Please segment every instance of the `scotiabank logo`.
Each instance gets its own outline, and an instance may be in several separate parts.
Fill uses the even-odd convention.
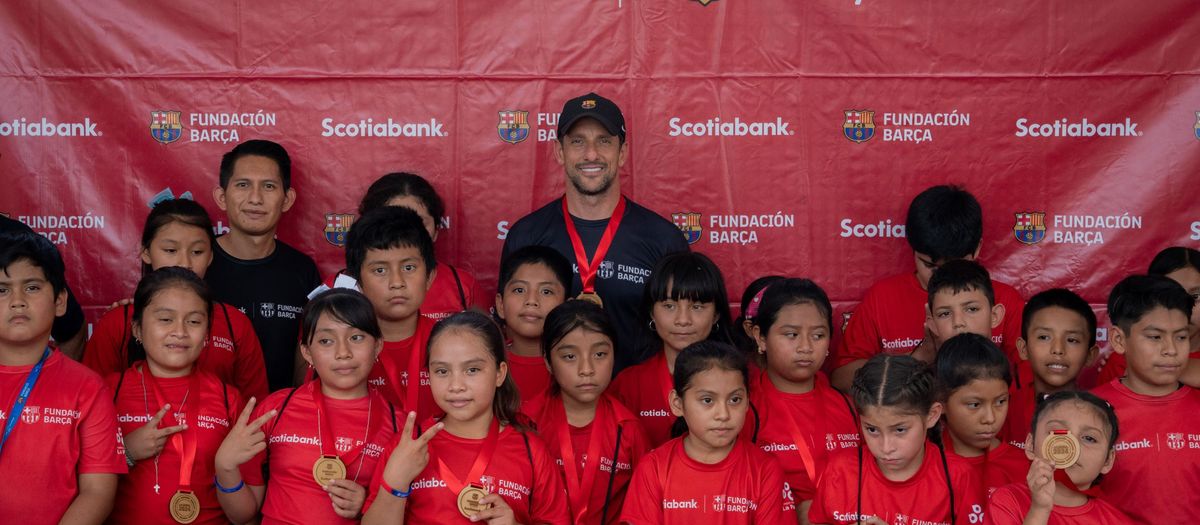
[[[735,117],[730,121],[724,121],[718,116],[705,121],[685,122],[679,117],[673,117],[669,120],[670,136],[700,137],[705,136],[782,136],[793,135],[794,131],[789,129],[790,123],[777,116],[774,121],[744,121],[739,117]]]
[[[0,123],[0,136],[33,137],[94,137],[100,136],[104,134],[97,130],[97,125],[87,117],[81,122],[55,122],[44,117],[37,121],[30,121],[26,118],[22,118]]]
[[[1015,122],[1017,130],[1014,134],[1018,137],[1124,137],[1142,136],[1142,132],[1137,130],[1138,123],[1132,121],[1131,117],[1126,117],[1123,122],[1108,122],[1094,123],[1085,117],[1077,121],[1073,121],[1067,118],[1062,118],[1049,122],[1036,122],[1030,123],[1030,119],[1022,117]]]
[[[445,137],[449,134],[443,130],[444,123],[435,118],[431,118],[428,122],[397,122],[391,118],[377,121],[373,118],[362,119],[355,122],[335,122],[333,118],[327,117],[321,121],[323,138],[332,136],[353,138],[376,137],[380,138],[415,137]]]

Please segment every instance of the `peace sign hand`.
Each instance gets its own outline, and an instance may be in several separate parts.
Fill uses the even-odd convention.
[[[266,435],[260,428],[277,414],[276,410],[269,411],[253,421],[248,423],[251,414],[256,404],[256,399],[252,396],[233,427],[226,436],[216,454],[215,464],[218,471],[232,471],[250,460],[265,449],[267,445]]]
[[[149,420],[147,424],[133,431],[128,435],[124,437],[124,443],[130,457],[136,461],[142,460],[156,456],[161,452],[170,436],[187,428],[186,424],[159,429],[158,425],[170,408],[170,404],[166,404]]]
[[[415,439],[411,438],[415,427],[416,412],[408,412],[404,428],[398,439],[396,446],[388,458],[383,473],[383,480],[390,486],[400,490],[405,490],[418,475],[422,472],[429,462],[428,443],[444,426],[440,421]]]

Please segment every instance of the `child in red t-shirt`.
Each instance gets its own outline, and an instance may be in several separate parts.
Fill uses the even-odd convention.
[[[933,272],[928,285],[928,300],[926,308],[926,326],[929,336],[910,354],[921,361],[932,362],[943,342],[958,334],[973,333],[989,339],[994,328],[1000,325],[1005,317],[1005,305],[996,303],[991,279],[986,269],[976,261],[962,259],[946,262]]]
[[[565,479],[572,522],[578,524],[600,524],[615,523],[621,511],[632,472],[648,449],[647,439],[636,417],[606,390],[610,382],[614,363],[615,328],[605,311],[597,304],[581,300],[570,300],[551,311],[546,319],[542,339],[546,363],[551,368],[553,379],[551,387],[524,406],[536,424],[540,435],[550,446],[550,453],[561,468]]]
[[[1012,445],[1023,448],[1028,435],[1036,402],[1039,397],[1062,390],[1076,390],[1079,373],[1097,356],[1096,335],[1097,317],[1088,303],[1070,290],[1058,288],[1044,291],[1034,295],[1025,306],[1022,316],[1022,337],[1017,340],[1018,351],[1021,359],[1027,363],[1031,373],[1024,378],[1023,384],[1015,382],[1010,389],[1009,407],[1002,438]]]
[[[97,374],[55,350],[49,343],[54,317],[65,312],[67,299],[64,263],[56,248],[45,238],[30,231],[0,235],[0,411],[4,413],[3,433],[0,442],[0,475],[6,480],[0,494],[0,523],[101,523],[111,510],[119,474],[126,472],[111,394]]]
[[[817,482],[832,453],[843,448],[856,448],[860,440],[856,416],[848,399],[833,388],[820,370],[829,353],[832,328],[832,306],[825,292],[811,280],[790,278],[773,282],[752,300],[747,316],[754,321],[752,332],[760,354],[765,358],[765,369],[751,378],[751,401],[756,410],[754,424],[747,424],[741,433],[764,451],[774,455],[783,467],[789,495],[796,504],[800,523],[808,523],[807,513],[815,493]]]
[[[883,525],[917,522],[940,525],[955,523],[976,523],[983,518],[982,504],[976,492],[969,489],[974,482],[968,469],[958,464],[949,464],[941,445],[931,440],[928,431],[936,426],[943,412],[943,405],[936,401],[935,377],[927,365],[911,357],[882,354],[874,356],[856,372],[851,393],[858,411],[865,447],[840,452],[831,459],[820,479],[808,519],[815,524],[856,524]]]
[[[546,315],[564,301],[571,282],[571,265],[560,253],[550,247],[530,245],[513,252],[501,262],[498,290],[495,301],[496,316],[502,321],[508,339],[507,358],[509,373],[516,385],[523,402],[527,403],[542,393],[550,385],[551,380],[541,343]]]
[[[650,329],[645,339],[651,342],[644,348],[654,353],[648,360],[624,370],[614,379],[612,389],[617,398],[638,416],[649,438],[651,447],[657,447],[670,439],[670,431],[675,418],[672,414],[668,399],[675,362],[682,349],[698,341],[709,340],[731,343],[729,331],[732,322],[724,279],[718,267],[705,255],[693,252],[682,252],[665,256],[656,264],[646,285],[643,308],[643,324]],[[638,347],[629,342],[618,341],[618,351],[631,351]]]
[[[116,502],[108,523],[167,524],[183,521],[212,524],[227,523],[212,484],[215,454],[240,410],[240,393],[197,365],[206,350],[213,303],[208,287],[193,271],[171,265],[145,274],[134,293],[132,331],[135,345],[130,354],[141,354],[129,369],[109,376],[130,470],[128,476],[121,476]]]
[[[1025,454],[1032,462],[1025,481],[1018,481],[998,489],[990,497],[986,524],[1001,525],[1124,525],[1134,523],[1129,517],[1103,499],[1094,497],[1099,479],[1113,468],[1116,455],[1114,447],[1118,436],[1118,420],[1112,406],[1089,392],[1058,391],[1038,403],[1034,415],[1033,432],[1026,437]],[[1047,458],[1044,444],[1050,434],[1069,433],[1075,437],[1078,448],[1077,461],[1059,472]]]
[[[795,507],[781,467],[775,458],[739,438],[749,410],[749,370],[745,354],[726,343],[702,341],[684,348],[675,363],[670,401],[671,410],[679,418],[675,424],[677,437],[645,456],[634,472],[620,520],[624,524],[638,525],[697,524],[796,524]]]
[[[397,431],[395,407],[368,383],[369,374],[382,349],[381,330],[368,299],[354,290],[339,289],[324,292],[308,302],[302,315],[301,356],[315,371],[318,378],[294,389],[275,392],[258,405],[252,397],[217,452],[215,460],[216,476],[214,483],[220,503],[230,521],[241,524],[254,519],[261,509],[263,524],[286,523],[357,523],[367,494],[365,486],[377,470],[382,453]]]
[[[415,429],[415,414],[410,412],[403,431],[387,451],[386,466],[375,473],[363,524],[436,523],[483,523],[570,524],[562,478],[545,444],[517,421],[520,398],[507,371],[503,336],[493,319],[479,312],[469,311],[453,315],[439,322],[429,339],[428,365],[435,399],[445,414],[440,420],[428,419],[421,426],[428,430]]]
[[[945,427],[943,438],[946,454],[951,463],[960,463],[972,471],[977,501],[985,501],[996,488],[1024,479],[1029,469],[1029,461],[1022,450],[999,439],[1008,412],[1011,365],[1000,349],[986,337],[970,332],[951,337],[941,346],[933,366],[937,378],[940,401],[945,405]]]
[[[203,206],[189,199],[173,199],[158,203],[147,216],[143,230],[141,258],[143,275],[161,268],[175,266],[186,268],[203,278],[212,260],[215,240],[211,220]],[[263,398],[268,394],[268,383],[262,348],[248,317],[236,308],[215,302],[208,340],[196,366],[213,374],[245,395]],[[83,363],[103,376],[124,371],[137,359],[129,355],[134,342],[131,332],[132,317],[130,305],[122,305],[106,312],[97,323],[85,349]]]

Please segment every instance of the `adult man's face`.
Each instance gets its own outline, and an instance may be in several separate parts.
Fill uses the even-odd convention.
[[[214,193],[215,200],[220,208],[227,213],[231,228],[250,235],[265,235],[274,232],[283,213],[290,209],[297,195],[292,188],[284,189],[282,178],[278,164],[270,158],[257,155],[246,155],[237,160],[226,188],[218,188]]]
[[[585,118],[575,123],[557,143],[555,150],[556,160],[564,166],[568,181],[575,191],[584,196],[593,196],[605,194],[617,182],[618,169],[625,163],[627,149],[618,136],[612,134],[599,122],[591,118]]]

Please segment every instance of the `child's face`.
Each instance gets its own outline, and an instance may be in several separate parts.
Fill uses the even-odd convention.
[[[606,335],[584,328],[577,328],[570,332],[550,351],[551,359],[551,372],[563,395],[583,404],[595,402],[606,389],[611,380],[613,367],[613,343]]]
[[[919,470],[926,442],[927,430],[936,424],[942,413],[942,406],[935,402],[928,414],[922,414],[898,407],[886,406],[869,406],[860,408],[860,425],[865,443],[882,471],[888,479],[895,481],[907,480]]]
[[[384,250],[368,250],[360,271],[359,285],[364,295],[370,300],[378,318],[385,321],[395,322],[408,319],[416,315],[434,276],[432,270],[427,268],[419,250],[415,247],[397,247]]]
[[[740,371],[711,368],[693,375],[681,399],[673,389],[670,394],[671,407],[675,416],[685,418],[689,435],[709,449],[723,449],[732,446],[743,426],[748,408],[747,389]]]
[[[0,312],[3,316],[0,326],[0,348],[16,347],[33,343],[43,344],[48,340],[55,316],[65,314],[66,304],[66,291],[56,294],[41,268],[24,259],[19,259],[0,271]]]
[[[201,228],[176,221],[168,224],[160,228],[150,242],[150,247],[141,251],[141,259],[153,269],[174,266],[186,268],[203,278],[213,256],[209,234]]]
[[[979,451],[987,451],[995,440],[1007,416],[1009,396],[1008,385],[1000,379],[976,379],[953,391],[949,396],[946,407],[946,417],[949,429],[955,441],[956,448],[961,444]]]
[[[1003,305],[992,305],[982,290],[977,289],[963,291],[956,293],[949,288],[935,293],[927,314],[927,326],[938,344],[956,335],[964,333],[973,333],[990,338],[993,328],[999,325],[1003,318],[1004,310]]]
[[[1167,277],[1177,282],[1200,303],[1200,276],[1200,271],[1190,267],[1186,267],[1166,274]],[[1194,351],[1200,348],[1200,304],[1198,304],[1193,310],[1192,316],[1190,320],[1190,337],[1192,342],[1191,349]]]
[[[443,332],[429,345],[429,367],[431,390],[437,405],[445,412],[447,417],[460,422],[474,421],[491,413],[497,389],[502,385],[507,374],[507,363],[502,363],[498,366],[495,358],[482,337],[460,327]]]
[[[175,377],[188,374],[207,342],[209,318],[205,303],[194,291],[180,286],[172,286],[160,290],[152,296],[140,319],[135,320],[132,327],[134,336],[140,339],[147,355],[147,362],[156,376]]]
[[[714,303],[694,301],[687,299],[672,300],[667,299],[653,303],[651,317],[657,334],[668,349],[678,352],[692,344],[707,339],[717,320],[717,311]],[[671,295],[672,290],[668,289],[667,296]]]
[[[1053,306],[1039,310],[1031,316],[1027,336],[1018,339],[1017,346],[1021,358],[1029,361],[1039,387],[1045,391],[1052,391],[1075,384],[1076,379],[1083,368],[1096,354],[1097,348],[1088,344],[1090,336],[1087,321],[1077,312],[1061,307]]]
[[[816,306],[810,303],[787,305],[780,309],[774,322],[765,335],[756,327],[754,333],[761,353],[765,351],[768,369],[787,381],[801,383],[810,381],[821,367],[828,354],[830,341],[830,329],[827,319]]]
[[[1080,448],[1078,460],[1074,465],[1065,469],[1068,476],[1080,489],[1088,489],[1098,476],[1110,472],[1115,459],[1115,451],[1110,448],[1110,435],[1104,419],[1095,406],[1076,400],[1069,400],[1058,404],[1046,410],[1040,415],[1037,423],[1026,440],[1026,456],[1031,460],[1043,458],[1042,443],[1054,430],[1068,430],[1079,440]]]
[[[301,345],[302,356],[316,371],[327,391],[351,392],[364,385],[382,348],[382,341],[357,328],[340,321],[327,312],[319,316],[311,341]]]
[[[521,337],[525,339],[536,339],[542,336],[545,317],[553,308],[564,302],[566,293],[564,287],[555,274],[548,266],[538,263],[520,265],[514,273],[512,278],[497,295],[496,304],[497,313],[510,332],[510,337]]]
[[[1160,306],[1151,310],[1130,326],[1128,333],[1115,325],[1110,342],[1115,352],[1126,355],[1127,365],[1126,385],[1133,390],[1144,395],[1164,395],[1177,389],[1179,379],[1189,358],[1188,319],[1181,310],[1169,310]]]

